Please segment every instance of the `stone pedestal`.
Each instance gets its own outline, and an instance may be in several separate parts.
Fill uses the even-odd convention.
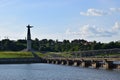
[[[27,40],[27,51],[31,51],[31,40]]]

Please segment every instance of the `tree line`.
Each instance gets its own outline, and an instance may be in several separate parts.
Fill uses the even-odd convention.
[[[114,41],[107,43],[103,43],[95,41],[89,41],[82,39],[76,39],[71,41],[67,40],[60,41],[56,40],[49,39],[48,41],[48,39],[44,39],[40,40],[36,38],[35,40],[32,40],[32,48],[37,51],[54,52],[64,52],[75,51],[79,51],[92,50],[107,49],[120,48],[120,41],[115,41],[114,43]],[[26,46],[27,41],[25,39],[21,39],[14,41],[16,40],[4,39],[0,41],[0,51],[20,51],[26,49],[27,45]]]

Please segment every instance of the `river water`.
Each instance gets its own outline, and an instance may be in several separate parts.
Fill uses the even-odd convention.
[[[0,80],[120,80],[120,71],[112,70],[95,69],[85,68],[69,66],[60,65],[48,64],[5,64],[1,64],[0,67]]]

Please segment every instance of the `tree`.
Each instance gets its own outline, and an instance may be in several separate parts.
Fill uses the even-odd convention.
[[[108,43],[104,43],[93,41],[94,42],[89,42],[85,40],[81,39],[78,40],[76,39],[70,42],[69,40],[57,41],[59,40],[53,41],[55,40],[49,39],[50,40],[44,39],[40,40],[36,38],[35,40],[32,40],[32,47],[34,50],[41,51],[57,52],[62,52],[75,51],[79,51],[92,50],[105,49],[120,48],[120,41],[113,42],[113,41]],[[7,39],[2,39],[4,40],[0,41],[0,50],[7,51],[5,50],[10,51],[20,51],[24,49],[26,49],[26,47],[27,41],[23,39],[24,40],[20,39],[16,41]]]

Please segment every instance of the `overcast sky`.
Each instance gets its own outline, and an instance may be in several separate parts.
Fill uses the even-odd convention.
[[[67,39],[71,40],[76,39],[85,39],[89,41],[93,41],[94,40],[104,42],[116,41],[120,40],[120,0],[0,0],[0,40],[5,38],[7,37],[12,40],[23,39],[26,37],[26,26],[29,24],[33,26],[35,26],[31,29],[32,35],[32,39],[38,38],[39,40],[47,38],[48,39],[52,39],[57,40],[55,39],[62,40]]]

